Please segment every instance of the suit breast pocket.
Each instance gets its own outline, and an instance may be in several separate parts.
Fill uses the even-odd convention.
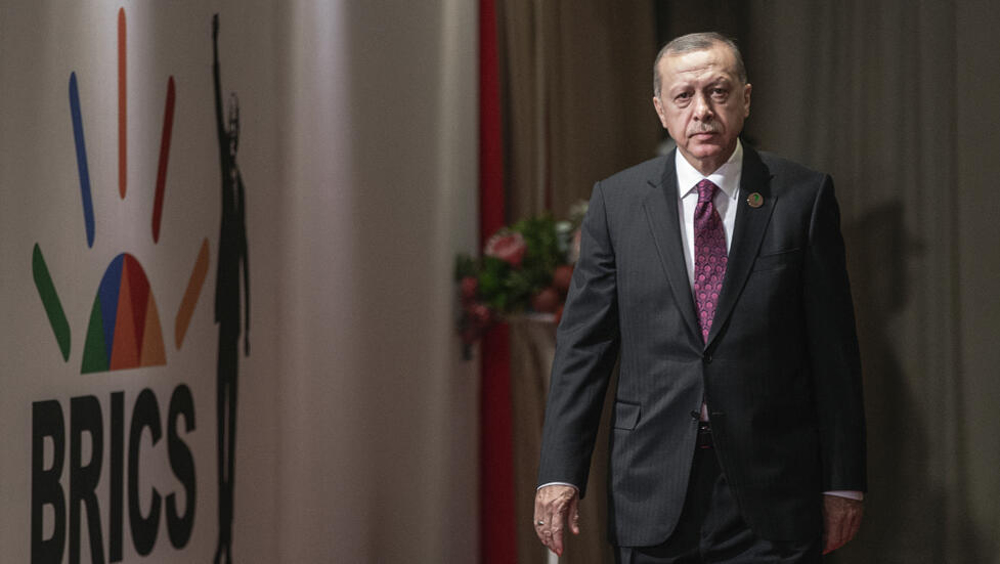
[[[764,253],[760,254],[755,260],[751,271],[755,272],[784,269],[790,267],[798,268],[802,261],[803,257],[803,250],[799,248],[780,251]]]

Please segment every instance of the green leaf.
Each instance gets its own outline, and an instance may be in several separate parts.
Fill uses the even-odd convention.
[[[466,254],[460,254],[456,257],[455,276],[455,280],[458,281],[466,277],[472,276],[476,276],[476,261],[470,256]]]

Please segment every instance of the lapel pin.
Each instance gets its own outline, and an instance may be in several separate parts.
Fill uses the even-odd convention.
[[[763,205],[764,199],[762,195],[758,192],[754,192],[748,196],[747,201],[750,207],[754,208],[758,208]]]

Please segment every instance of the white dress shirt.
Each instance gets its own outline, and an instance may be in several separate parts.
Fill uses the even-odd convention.
[[[699,198],[697,184],[706,178],[720,188],[716,193],[713,203],[721,218],[725,237],[727,253],[730,249],[737,207],[743,160],[743,151],[741,143],[738,139],[736,148],[728,160],[718,169],[706,177],[694,168],[685,158],[678,149],[675,153],[675,165],[677,178],[678,204],[682,237],[685,254],[685,261],[692,292],[694,288],[694,214]]]

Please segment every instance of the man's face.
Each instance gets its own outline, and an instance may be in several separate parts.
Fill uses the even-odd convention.
[[[658,65],[661,82],[659,95],[654,98],[654,106],[664,128],[668,130],[684,157],[703,174],[708,175],[718,169],[732,154],[745,119],[749,114],[751,85],[741,83],[736,70],[736,61],[728,46],[717,44],[710,49],[663,56]]]

